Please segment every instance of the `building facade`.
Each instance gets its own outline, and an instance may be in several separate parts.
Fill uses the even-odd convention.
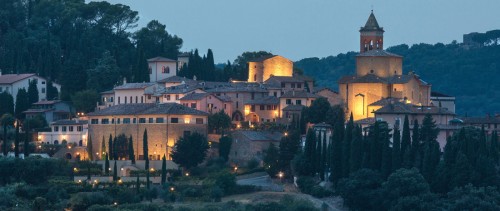
[[[31,81],[35,80],[37,81],[37,85],[39,97],[39,100],[43,101],[44,100],[54,100],[52,99],[47,99],[47,80],[44,78],[32,73],[26,74],[3,74],[0,70],[0,92],[6,92],[13,96],[15,102],[18,90],[23,88],[27,91]],[[61,87],[58,83],[51,84],[58,90],[58,93],[60,93]]]

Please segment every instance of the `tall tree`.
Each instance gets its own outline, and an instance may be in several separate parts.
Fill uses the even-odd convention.
[[[113,172],[113,180],[114,182],[118,181],[117,170],[117,162],[115,159],[114,163]]]
[[[91,136],[89,135],[88,137],[87,148],[89,160],[92,161],[93,159],[93,145]]]
[[[19,130],[19,122],[17,122],[15,125],[15,144],[14,149],[15,157],[18,158],[19,156],[19,141],[20,137]],[[15,120],[17,121],[19,120]]]
[[[499,165],[499,149],[500,151],[498,140],[498,135],[496,131],[493,131],[490,140],[490,145],[489,149],[490,151],[490,156],[492,160],[493,160],[495,165]]]
[[[350,173],[351,173],[355,172],[361,168],[362,164],[363,154],[364,156],[363,149],[363,143],[362,130],[360,126],[358,125],[357,124],[352,132],[352,140],[350,150],[351,148],[350,155]]]
[[[325,180],[325,174],[328,162],[327,149],[327,144],[326,131],[323,132],[322,141],[322,145],[321,160],[320,177],[323,180]]]
[[[307,132],[305,144],[304,149],[304,154],[305,158],[307,161],[308,165],[314,166],[315,161],[316,149],[316,137],[315,133],[313,129],[309,129],[309,131]],[[314,172],[316,169],[312,168]]]
[[[6,113],[14,114],[14,100],[12,96],[8,93],[4,91],[5,92],[0,93],[0,116],[1,116]]]
[[[47,100],[51,100],[58,99],[59,97],[59,92],[57,88],[53,86],[53,84],[51,80],[48,80],[47,83],[47,89],[46,93],[47,97],[46,96]]]
[[[9,113],[2,115],[0,121],[3,127],[3,152],[4,156],[7,156],[8,150],[8,145],[7,128],[13,124],[14,120],[14,119]]]
[[[399,126],[395,125],[393,130],[393,134],[392,153],[392,171],[396,171],[397,169],[401,168],[401,158],[402,160],[401,151],[400,136],[400,132],[398,127]]]
[[[343,170],[342,176],[344,177],[348,177],[350,168],[350,154],[351,148],[350,150],[352,140],[353,138],[354,122],[352,113],[351,113],[349,121],[345,129],[344,138],[342,145],[342,172]]]
[[[95,68],[87,70],[88,79],[87,84],[87,88],[95,90],[98,92],[106,91],[112,89],[114,85],[116,85],[120,78],[120,73],[119,68],[116,63],[116,61],[109,51],[104,51],[101,58],[99,59]]]
[[[27,110],[31,105],[28,98],[28,94],[24,88],[20,88],[22,89],[19,89],[17,94],[16,97],[15,110],[15,114],[16,118],[23,119],[24,119],[25,115],[22,113]]]
[[[109,159],[109,153],[106,153],[105,156],[105,164],[104,168],[106,176],[107,175],[109,175],[110,168]]]
[[[39,101],[39,94],[37,85],[38,81],[36,79],[29,81],[28,91],[27,89],[28,95],[28,100],[30,105]]]
[[[412,139],[410,161],[412,163],[413,167],[420,169],[421,163],[421,157],[420,152],[421,150],[420,143],[419,124],[417,119],[414,120],[413,128]]]
[[[106,141],[104,135],[103,135],[101,143],[101,149],[99,155],[102,160],[106,159],[105,158],[104,154],[107,153],[106,146]]]
[[[270,143],[268,147],[265,151],[265,153],[263,159],[264,165],[268,173],[271,177],[273,177],[277,174],[279,170],[278,165],[279,156],[279,152],[278,148],[273,144],[275,143]]]
[[[291,176],[291,162],[294,157],[300,150],[300,137],[299,132],[295,131],[289,131],[288,135],[283,136],[281,140],[280,139],[279,152],[279,158],[278,163],[279,167],[283,172],[284,170],[285,175]]]
[[[77,92],[75,94],[71,96],[71,99],[75,107],[76,111],[88,113],[94,110],[99,99],[99,94],[94,90],[85,90]]]
[[[129,147],[128,145],[129,155],[129,159],[130,159],[132,164],[135,164],[135,157],[133,143],[133,142],[131,134],[128,141]]]
[[[406,168],[410,168],[412,164],[410,160],[408,159],[410,158],[409,156],[411,149],[411,140],[409,122],[408,115],[405,115],[403,126],[401,144],[401,157],[402,163],[401,161],[402,166]]]
[[[208,124],[209,130],[210,132],[214,132],[217,134],[221,134],[223,135],[225,131],[231,127],[231,118],[223,111],[225,110],[222,110],[218,112],[210,115],[208,117]]]
[[[145,129],[143,135],[143,155],[145,162],[145,170],[148,170],[149,172],[149,162],[148,145],[148,138],[147,129]]]
[[[163,155],[162,160],[161,178],[161,184],[165,184],[166,180],[166,173],[167,175],[166,166],[166,157],[167,156]]]
[[[111,134],[110,134],[108,142],[108,160],[112,156],[114,155],[113,148],[114,150],[113,139]]]
[[[223,158],[226,161],[228,161],[228,159],[232,143],[232,138],[228,136],[224,136],[219,139],[219,157]]]
[[[171,154],[172,160],[180,166],[184,168],[189,169],[196,166],[202,162],[205,158],[209,147],[208,144],[207,138],[201,134],[196,132],[192,134],[181,138],[175,143],[174,149]]]

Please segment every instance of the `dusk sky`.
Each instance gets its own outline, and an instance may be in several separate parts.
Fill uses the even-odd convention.
[[[500,28],[500,1],[494,0],[471,1],[467,0],[420,0],[416,1],[396,0],[375,1],[371,0],[342,1],[336,0],[258,0],[246,1],[224,0],[185,0],[179,1],[157,0],[109,0],[108,2],[128,5],[140,15],[139,27],[145,26],[149,21],[155,19],[166,25],[169,33],[178,35],[185,41],[181,50],[186,51],[197,48],[204,55],[209,47],[213,50],[216,63],[232,61],[244,51],[256,51],[263,50],[289,58],[295,61],[310,57],[324,57],[359,50],[359,27],[364,25],[372,8],[380,25],[385,29],[384,46],[388,47],[404,43],[411,45],[417,43],[450,43],[453,39],[462,42],[462,34],[472,32],[483,32]]]

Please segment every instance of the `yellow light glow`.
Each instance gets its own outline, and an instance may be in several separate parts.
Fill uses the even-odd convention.
[[[82,181],[80,180],[78,180],[78,183],[82,183]]]
[[[150,171],[154,171],[154,168],[151,168]]]
[[[38,137],[38,140],[41,140],[42,138],[42,136],[40,134]]]
[[[190,123],[190,119],[189,118],[185,118],[184,120],[185,124],[189,124]]]
[[[250,113],[250,109],[245,108],[244,111],[246,116],[247,115]]]

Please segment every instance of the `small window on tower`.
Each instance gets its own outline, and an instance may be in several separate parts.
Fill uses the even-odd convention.
[[[370,70],[370,73],[374,73],[374,70]]]

